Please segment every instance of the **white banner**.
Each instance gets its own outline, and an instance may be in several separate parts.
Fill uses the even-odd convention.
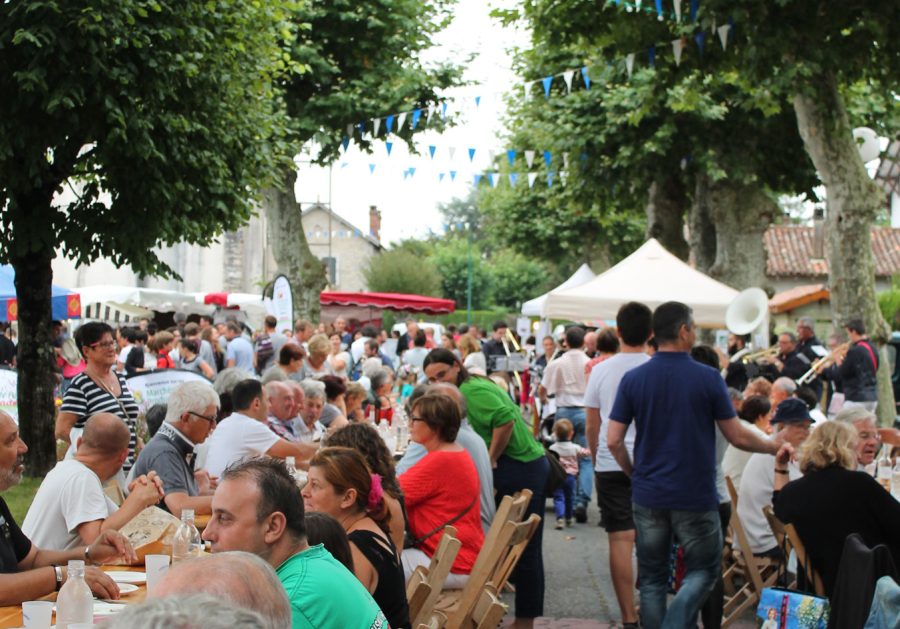
[[[17,397],[17,372],[5,369],[0,371],[0,409],[10,415],[18,423]]]
[[[200,381],[212,385],[208,380],[199,374],[185,370],[171,369],[139,374],[127,378],[127,385],[133,396],[139,408],[141,414],[145,414],[150,407],[156,404],[166,404],[170,393],[179,385],[185,382]]]
[[[281,334],[284,330],[293,330],[293,315],[292,292],[291,286],[286,276],[280,275],[274,280],[273,293],[273,299],[274,315],[278,321],[276,331]]]

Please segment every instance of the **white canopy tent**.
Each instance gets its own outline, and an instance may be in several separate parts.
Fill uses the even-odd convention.
[[[679,301],[691,306],[697,326],[712,328],[725,328],[725,314],[728,307],[738,294],[736,290],[715,280],[691,267],[663,248],[657,240],[651,238],[637,250],[614,267],[582,285],[567,289],[551,291],[544,303],[542,314],[544,318],[569,319],[579,321],[614,319],[620,306],[629,301],[641,302],[652,308],[668,301]]]
[[[523,303],[521,311],[524,316],[541,316],[544,303],[551,292],[559,291],[575,287],[583,284],[593,279],[596,275],[585,262],[569,278],[549,292]]]
[[[105,285],[83,287],[76,289],[82,297],[82,304],[93,306],[91,314],[105,313],[116,309],[129,313],[142,311],[146,313],[152,310],[164,312],[179,311],[189,314],[205,314],[211,312],[212,308],[199,303],[193,295],[176,291],[125,286]],[[93,316],[89,318],[104,318],[99,316]]]

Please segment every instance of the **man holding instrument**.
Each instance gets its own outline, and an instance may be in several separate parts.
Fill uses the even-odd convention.
[[[844,326],[851,344],[845,355],[836,351],[835,362],[839,370],[845,397],[844,408],[862,407],[871,412],[875,412],[877,405],[877,388],[876,375],[879,364],[878,354],[866,335],[866,327],[861,319],[851,319]]]

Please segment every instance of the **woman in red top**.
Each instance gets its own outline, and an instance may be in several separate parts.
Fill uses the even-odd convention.
[[[403,550],[402,557],[406,579],[420,565],[428,566],[440,540],[442,529],[449,524],[456,528],[462,546],[444,586],[452,589],[463,588],[484,542],[484,535],[480,520],[479,481],[475,466],[467,451],[455,442],[461,422],[460,407],[448,394],[428,393],[416,400],[409,418],[409,438],[425,447],[428,454],[398,478],[404,495],[409,531],[415,542],[414,547]]]

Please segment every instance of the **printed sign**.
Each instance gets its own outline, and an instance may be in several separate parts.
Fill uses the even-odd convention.
[[[276,331],[281,334],[285,330],[293,330],[293,314],[292,291],[290,283],[286,276],[280,275],[274,280],[273,291],[273,299],[274,315],[278,321]]]
[[[200,381],[212,385],[207,379],[197,373],[184,370],[168,369],[153,372],[137,374],[127,378],[127,385],[133,396],[143,416],[152,405],[166,403],[171,392],[179,385],[185,382]]]
[[[8,414],[18,423],[17,398],[17,372],[9,370],[0,370],[0,409]]]

